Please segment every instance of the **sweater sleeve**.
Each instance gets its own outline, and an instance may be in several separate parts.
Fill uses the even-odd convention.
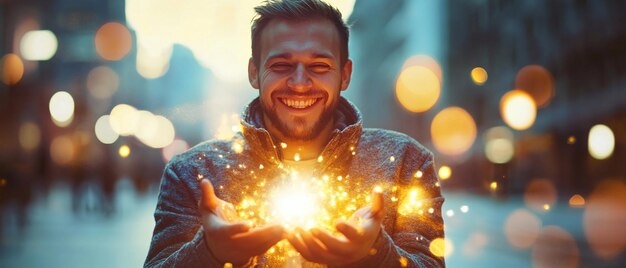
[[[196,202],[191,191],[186,184],[182,182],[170,162],[163,173],[160,192],[154,216],[156,222],[150,248],[143,267],[222,267],[221,263],[211,254],[205,242],[205,238],[198,211]]]
[[[437,238],[444,239],[443,217],[440,211],[444,200],[441,195],[438,178],[435,171],[432,153],[422,150],[417,151],[409,151],[405,157],[400,175],[400,186],[395,194],[398,200],[396,205],[385,207],[394,209],[394,211],[386,211],[387,217],[395,217],[393,226],[384,226],[374,244],[372,254],[348,267],[445,267],[444,259],[433,254],[430,249],[431,242]],[[444,250],[440,246],[438,250]]]

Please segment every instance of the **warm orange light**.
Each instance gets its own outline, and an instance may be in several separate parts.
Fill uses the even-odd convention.
[[[9,85],[13,85],[19,82],[23,76],[24,70],[24,65],[20,57],[12,53],[10,53],[3,56],[0,60],[0,68],[1,74],[0,78],[3,83]]]
[[[70,163],[74,159],[75,151],[74,144],[71,138],[67,136],[61,136],[54,138],[50,146],[50,154],[53,161],[57,164],[62,165],[66,165]]]
[[[96,33],[95,38],[95,47],[97,52],[104,60],[115,61],[122,59],[130,52],[132,45],[132,38],[130,32],[124,25],[116,22],[110,22],[101,26]]]
[[[569,203],[570,207],[583,207],[585,204],[585,200],[581,195],[577,194],[575,194],[569,199]]]
[[[484,68],[480,67],[476,67],[472,69],[471,74],[472,81],[477,85],[482,85],[486,82],[488,78],[488,74],[486,70]]]
[[[540,232],[542,222],[535,215],[524,209],[517,209],[508,217],[505,223],[504,230],[505,235],[509,243],[514,247],[523,249],[528,248],[535,242]]]
[[[583,215],[583,221],[584,233],[588,243],[595,255],[603,259],[611,259],[623,253],[626,248],[626,185],[623,180],[618,178],[604,181],[600,183],[588,198],[588,202]]]
[[[537,65],[528,65],[519,70],[516,77],[515,86],[517,88],[526,91],[531,96],[538,107],[543,107],[547,105],[554,96],[554,85],[552,75],[544,67]]]
[[[414,113],[427,111],[434,106],[440,96],[441,84],[436,74],[430,69],[424,66],[412,66],[403,70],[398,77],[396,84],[396,98],[405,109]]]
[[[118,151],[119,155],[123,158],[125,158],[129,156],[131,151],[130,150],[129,146],[125,145],[122,145],[119,149]]]
[[[437,238],[433,240],[432,240],[429,246],[429,249],[433,255],[440,257],[449,256],[452,254],[454,248],[452,243],[450,240],[442,238]]]
[[[535,120],[536,114],[536,106],[534,101],[530,95],[524,91],[520,90],[511,90],[502,97],[500,104],[500,110],[503,120],[512,128],[518,130],[525,130],[532,126]]]
[[[451,167],[443,165],[445,166],[441,166],[438,172],[439,178],[443,180],[449,179],[452,173]]]
[[[565,230],[556,226],[546,226],[541,232],[537,240],[532,248],[532,257],[533,267],[557,267],[574,268],[579,266],[580,253],[575,240],[573,236]]]
[[[463,109],[459,107],[449,107],[439,112],[432,121],[431,130],[432,141],[436,149],[443,154],[454,156],[460,155],[467,151],[471,147],[475,140],[477,133],[476,125],[471,115]]]

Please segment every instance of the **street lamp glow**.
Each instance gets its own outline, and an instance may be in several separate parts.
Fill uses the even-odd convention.
[[[524,130],[530,128],[534,123],[536,116],[536,105],[532,97],[524,91],[520,90],[512,90],[505,94],[501,99],[500,106],[501,115],[506,124],[512,128],[518,130]]]
[[[21,54],[26,60],[37,61],[44,61],[48,60],[54,56],[57,50],[58,46],[58,42],[56,36],[51,31],[47,30],[38,30],[25,33],[21,40],[20,46],[20,50]]]
[[[596,159],[600,160],[608,158],[613,152],[615,144],[615,137],[611,129],[605,125],[599,124],[592,127],[589,132],[588,145],[588,149],[591,156]]]
[[[49,110],[52,117],[53,121],[57,126],[62,127],[66,127],[72,122],[74,113],[75,104],[73,99],[71,95],[67,92],[63,91],[59,91],[54,94],[51,98],[49,102]]]

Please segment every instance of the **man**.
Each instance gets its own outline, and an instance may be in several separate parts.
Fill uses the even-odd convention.
[[[442,199],[431,153],[410,137],[391,131],[376,129],[363,129],[361,117],[356,107],[340,96],[340,92],[349,88],[353,62],[348,58],[348,30],[338,10],[318,0],[268,1],[255,9],[258,15],[252,25],[252,54],[248,70],[250,83],[261,95],[250,103],[243,115],[241,133],[231,140],[214,140],[202,143],[171,160],[164,171],[155,217],[156,223],[152,243],[145,263],[146,267],[179,267],[267,266],[271,267],[291,265],[289,257],[265,253],[287,243],[306,260],[298,264],[303,266],[388,267],[444,267],[444,260],[429,250],[431,241],[443,237],[443,221],[441,215]],[[379,186],[370,198],[366,198],[347,220],[338,220],[333,230],[313,227],[307,230],[300,227],[287,230],[280,222],[254,226],[238,219],[238,215],[248,215],[233,208],[246,196],[259,193],[254,187],[279,180],[285,169],[309,170],[312,175],[339,182],[346,196],[361,196]],[[338,207],[337,212],[351,208]]]

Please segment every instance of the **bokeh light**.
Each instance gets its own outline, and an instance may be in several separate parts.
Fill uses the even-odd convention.
[[[449,107],[439,112],[433,119],[431,127],[431,133],[433,144],[438,151],[444,154],[452,156],[457,156],[462,154],[470,148],[476,139],[477,131],[474,120],[468,112],[459,107]]]
[[[118,90],[119,84],[119,77],[116,72],[112,69],[106,66],[98,66],[93,69],[88,73],[87,78],[86,84],[87,88],[92,96],[99,99],[106,99],[110,97]]]
[[[9,85],[13,85],[19,82],[24,74],[24,65],[22,61],[18,55],[10,53],[3,56],[0,60],[0,66],[1,76],[0,78],[3,83]]]
[[[24,150],[29,151],[36,149],[40,145],[41,137],[41,132],[39,127],[35,123],[31,122],[25,122],[20,125],[18,137],[20,144]]]
[[[588,149],[591,156],[596,159],[600,160],[605,159],[611,156],[614,150],[615,144],[615,137],[612,130],[606,125],[599,124],[592,127],[589,132],[588,141]]]
[[[474,258],[479,257],[482,253],[490,238],[485,233],[479,232],[473,232],[469,237],[463,247],[462,251],[464,255]]]
[[[48,30],[38,30],[34,31],[30,31],[24,34],[20,43],[20,52],[24,59],[34,61],[44,61],[48,60],[54,56],[57,50],[58,46],[58,42],[56,37],[54,33]]]
[[[610,179],[602,182],[597,186],[589,197],[583,216],[583,224],[585,237],[593,252],[599,257],[603,259],[611,259],[622,253],[626,248],[626,184],[620,179]]]
[[[172,143],[162,149],[162,154],[163,158],[166,163],[168,162],[175,156],[186,151],[189,147],[188,143],[186,141],[179,139],[175,139]]]
[[[49,110],[54,123],[60,127],[65,127],[69,125],[73,120],[74,112],[75,105],[74,100],[68,92],[64,91],[57,91],[51,98],[49,102]]]
[[[451,177],[452,171],[450,167],[444,165],[439,168],[438,175],[440,179],[445,180]]]
[[[439,98],[441,89],[441,84],[436,74],[429,68],[422,66],[411,66],[401,71],[396,83],[396,96],[401,105],[408,111],[417,113],[426,111],[433,107]]]
[[[513,134],[508,128],[501,126],[493,127],[487,130],[484,135],[485,149],[485,154],[488,160],[493,163],[499,164],[503,164],[509,162],[513,158],[514,154],[514,145]]]
[[[52,141],[50,145],[50,154],[51,158],[56,164],[61,165],[65,165],[70,164],[73,160],[76,152],[74,146],[72,139],[66,135],[62,136],[55,137]]]
[[[533,267],[542,268],[562,267],[567,268],[574,268],[579,267],[580,253],[574,237],[568,231],[556,226],[546,226],[541,232],[532,248],[532,257]]]
[[[533,98],[536,105],[538,108],[544,107],[549,104],[554,95],[554,84],[552,76],[544,67],[537,65],[528,65],[519,70],[516,77],[515,88],[520,89],[528,93]]]
[[[550,206],[556,202],[557,198],[557,191],[554,185],[550,180],[544,179],[535,179],[527,184],[524,194],[524,201],[527,206],[537,211],[549,210]]]
[[[166,118],[162,116],[156,116],[147,111],[140,111],[136,113],[138,126],[137,124],[135,135],[138,139],[146,145],[153,148],[162,148],[168,146],[174,141],[175,135],[175,130],[173,124]]]
[[[480,67],[476,67],[472,69],[471,72],[470,76],[471,76],[473,82],[477,85],[482,85],[486,82],[488,78],[488,74],[486,70],[484,68]]]
[[[104,60],[115,61],[122,59],[130,52],[132,45],[132,38],[128,29],[123,25],[117,22],[108,22],[101,26],[97,31],[95,35],[95,45],[96,51]]]
[[[401,69],[404,70],[410,67],[415,66],[421,66],[425,67],[433,72],[437,77],[440,82],[444,80],[441,79],[443,78],[442,69],[439,63],[433,58],[427,55],[414,55],[405,60]]]
[[[119,147],[118,153],[122,158],[126,158],[130,155],[131,151],[129,146],[127,145],[123,145]]]
[[[575,194],[570,198],[568,204],[569,202],[570,207],[581,208],[579,207],[584,207],[586,202],[584,198],[580,195],[579,194]]]
[[[512,90],[507,93],[501,98],[500,107],[501,116],[506,123],[508,125],[512,128],[518,130],[525,130],[532,126],[535,120],[536,114],[536,106],[531,96],[523,90]]]
[[[112,129],[110,122],[110,115],[103,115],[96,121],[95,126],[95,134],[98,140],[104,144],[111,144],[115,142],[119,138],[119,134]]]
[[[507,217],[504,227],[504,233],[508,242],[514,247],[522,249],[529,248],[536,240],[540,232],[542,224],[541,220],[526,209],[517,209]]]
[[[454,247],[452,241],[448,239],[442,238],[434,238],[436,239],[432,240],[429,246],[429,249],[432,254],[438,257],[446,257],[450,256],[453,252],[454,251]]]
[[[126,104],[117,104],[111,111],[109,120],[112,128],[115,132],[122,136],[126,136],[133,135],[139,121],[138,113],[136,108],[130,105]]]

